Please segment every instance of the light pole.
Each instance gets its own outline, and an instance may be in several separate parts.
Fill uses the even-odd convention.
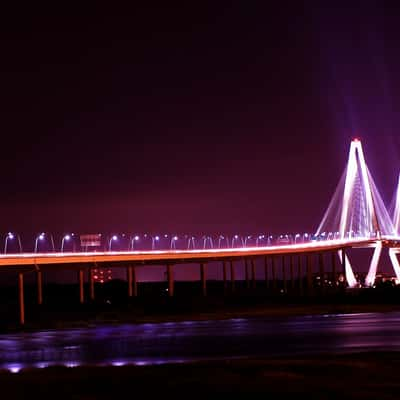
[[[4,253],[5,255],[7,252],[7,246],[8,240],[13,240],[15,237],[13,233],[12,232],[8,232],[5,238]],[[19,237],[18,235],[18,237],[19,244],[20,250],[21,253],[22,251],[21,243]]]
[[[153,237],[152,235],[152,250],[155,250],[155,242],[157,242],[161,239],[160,238],[158,235]]]
[[[195,238],[194,236],[190,236],[188,239],[188,243],[187,248],[189,251],[191,244],[192,246],[193,251],[195,248]]]
[[[242,237],[242,246],[245,247],[247,246],[247,240],[252,238],[251,237],[249,234],[249,236],[245,236],[244,241]]]
[[[297,243],[297,239],[300,238],[301,235],[298,233],[295,235],[294,241],[295,245]]]
[[[259,245],[259,241],[262,241],[263,240],[265,236],[263,235],[259,235],[256,239],[256,247],[260,246]]]
[[[176,248],[176,244],[175,244],[178,239],[178,237],[177,236],[173,236],[171,239],[170,244],[170,249],[174,248],[175,250]]]
[[[207,242],[211,243],[210,244],[210,248],[213,248],[213,241],[211,237],[209,236],[203,236],[203,249],[207,248],[206,247]]]
[[[61,246],[61,252],[63,252],[64,244],[65,241],[69,241],[71,239],[71,235],[67,234],[68,235],[64,235],[63,239],[62,237]]]
[[[45,236],[45,233],[42,232],[41,234],[36,237],[34,250],[35,254],[37,251],[38,243],[39,239],[41,241],[43,241]]]
[[[130,245],[132,252],[134,249],[134,242],[135,242],[139,241],[140,237],[138,235],[134,235],[136,236],[132,237]]]
[[[235,242],[236,241],[240,238],[239,237],[238,235],[234,235],[231,242],[231,246],[233,249]]]
[[[109,247],[108,251],[111,251],[111,245],[113,241],[117,241],[118,239],[117,235],[113,235],[113,237],[112,235],[109,241]]]
[[[226,238],[222,235],[220,235],[218,239],[218,248],[221,248],[221,242],[226,239],[227,247],[229,247],[229,240],[227,236]]]

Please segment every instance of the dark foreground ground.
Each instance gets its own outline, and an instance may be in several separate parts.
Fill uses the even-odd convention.
[[[25,399],[29,398],[48,399],[88,399],[135,398],[139,397],[166,398],[202,398],[224,394],[240,396],[269,395],[275,399],[287,398],[326,399],[398,399],[400,391],[400,353],[365,353],[337,356],[322,356],[306,358],[261,360],[255,359],[201,362],[197,363],[151,366],[93,367],[52,367],[47,369],[22,371],[17,374],[6,372],[0,372],[0,385],[2,399]]]

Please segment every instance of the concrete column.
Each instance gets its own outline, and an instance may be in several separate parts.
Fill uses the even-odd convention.
[[[285,257],[283,254],[282,259],[282,275],[283,285],[283,289],[286,294],[287,291],[287,283],[286,270],[285,261]]]
[[[95,299],[94,282],[93,272],[93,268],[91,267],[90,266],[88,273],[89,282],[90,292],[90,299],[93,300]]]
[[[276,257],[274,256],[272,256],[272,263],[271,267],[272,273],[272,285],[274,292],[277,288],[276,273],[276,265],[275,260],[276,262]]]
[[[248,267],[248,262],[247,258],[244,259],[245,265],[245,273],[246,287],[249,288],[250,286],[249,274]]]
[[[227,263],[224,259],[223,264],[223,280],[224,292],[228,291],[227,290]]]
[[[41,305],[43,302],[42,285],[42,271],[38,270],[36,271],[37,283],[37,300],[39,305]]]
[[[313,283],[312,278],[313,280],[312,273],[312,254],[307,254],[306,258],[307,262],[307,289],[310,293],[312,290]]]
[[[336,253],[334,250],[331,254],[331,263],[332,277],[332,281],[333,287],[336,287],[337,278],[336,263]]]
[[[174,276],[173,265],[168,264],[166,268],[167,268],[167,273],[168,287],[168,291],[169,297],[172,297],[174,294]]]
[[[127,274],[128,290],[128,297],[132,297],[133,296],[132,283],[132,276],[133,272],[132,271],[133,267],[132,266],[128,266],[126,272],[127,270]]]
[[[295,287],[294,270],[294,256],[292,253],[290,256],[290,276],[291,284],[291,288],[293,291]]]
[[[267,255],[264,259],[264,266],[265,280],[266,286],[268,289],[269,285],[269,281],[268,266],[268,259]]]
[[[132,269],[132,273],[133,291],[133,296],[136,297],[138,296],[138,289],[137,280],[136,267],[133,266]]]
[[[207,294],[206,275],[206,265],[203,263],[201,263],[200,266],[200,271],[202,287],[202,292],[203,296],[206,296]]]
[[[24,294],[24,280],[23,273],[21,272],[19,273],[18,274],[18,282],[19,302],[19,320],[21,325],[24,325],[25,321],[25,313]]]
[[[345,282],[346,280],[346,252],[345,248],[342,248],[342,266],[343,274],[345,278]]]
[[[323,253],[319,253],[318,257],[319,269],[319,270],[321,289],[324,290],[325,286],[325,281],[324,277],[325,273],[324,262],[324,257]]]
[[[80,303],[83,304],[84,302],[84,272],[81,268],[78,272],[79,283],[79,287]]]
[[[302,264],[301,260],[302,256],[300,253],[298,256],[298,271],[299,289],[299,294],[302,295],[303,293],[303,279]]]
[[[231,289],[233,293],[235,290],[235,270],[234,265],[232,260],[230,260],[230,267],[231,283]]]
[[[251,259],[251,264],[252,280],[252,287],[255,288],[256,288],[256,269],[254,259]]]

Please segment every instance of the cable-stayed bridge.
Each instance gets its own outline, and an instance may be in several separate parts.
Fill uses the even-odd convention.
[[[331,281],[336,282],[338,267],[338,263],[347,285],[351,288],[359,285],[372,286],[375,282],[382,251],[387,250],[397,279],[400,283],[400,267],[397,254],[400,248],[400,177],[397,190],[394,211],[391,217],[388,212],[367,166],[361,143],[358,139],[354,139],[351,143],[347,166],[321,222],[314,235],[308,235],[307,240],[297,241],[297,235],[292,235],[292,241],[288,243],[272,243],[263,241],[264,236],[259,236],[255,246],[249,246],[242,240],[231,241],[219,238],[218,248],[213,248],[212,238],[205,236],[203,240],[203,248],[196,248],[193,238],[189,237],[187,249],[177,249],[174,242],[176,238],[172,236],[170,250],[156,250],[154,244],[159,237],[153,237],[152,248],[148,250],[134,249],[135,237],[131,241],[132,246],[127,250],[115,251],[110,248],[114,237],[110,238],[108,251],[95,252],[83,251],[65,252],[62,244],[61,251],[38,252],[38,241],[43,239],[43,234],[36,238],[34,253],[7,253],[7,239],[14,239],[11,234],[6,238],[4,254],[0,255],[0,271],[12,270],[17,272],[18,280],[20,311],[20,321],[23,325],[25,320],[24,297],[24,274],[35,271],[37,278],[37,300],[40,305],[43,301],[42,284],[42,272],[50,270],[72,269],[78,272],[81,304],[85,301],[84,288],[85,272],[88,272],[89,296],[92,301],[95,297],[93,270],[104,265],[110,268],[127,268],[128,296],[137,296],[136,268],[154,265],[164,265],[166,269],[169,296],[174,296],[174,266],[178,264],[200,264],[200,278],[203,294],[207,294],[207,280],[206,267],[207,263],[220,262],[223,269],[224,286],[226,287],[229,275],[232,291],[235,284],[235,269],[234,262],[244,261],[245,277],[248,288],[256,283],[256,260],[263,260],[266,284],[272,279],[272,285],[276,286],[277,264],[281,266],[282,278],[285,291],[289,277],[293,288],[295,280],[301,285],[304,277],[307,288],[311,290],[313,285],[313,256],[317,256],[317,265],[322,277],[322,286],[327,254],[330,254]],[[352,248],[373,248],[367,275],[364,282],[359,282],[356,278],[348,252]],[[285,269],[289,269],[288,276]]]

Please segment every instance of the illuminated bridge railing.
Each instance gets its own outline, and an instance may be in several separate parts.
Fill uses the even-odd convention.
[[[72,233],[61,235],[54,235],[50,233],[42,232],[32,239],[23,241],[20,234],[9,232],[4,235],[3,254],[20,253],[65,252],[115,251],[188,250],[221,249],[255,247],[282,246],[309,243],[317,241],[326,241],[342,239],[377,238],[376,233],[365,233],[349,231],[341,238],[339,232],[323,232],[318,235],[310,233],[282,234],[278,235],[256,234],[242,235],[238,234],[228,235],[224,234],[210,235],[200,235],[150,234],[146,233],[142,234],[80,234]]]

